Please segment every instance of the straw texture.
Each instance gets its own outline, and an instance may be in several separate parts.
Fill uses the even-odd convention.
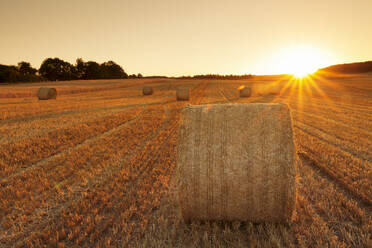
[[[239,93],[240,97],[250,97],[251,95],[251,89],[248,87],[242,86],[244,87],[239,88]]]
[[[143,89],[143,95],[152,95],[153,93],[153,87],[149,86],[144,86]]]
[[[56,89],[54,88],[42,87],[38,89],[37,96],[39,100],[43,100],[56,99],[57,93]]]
[[[189,89],[185,87],[179,87],[178,89],[177,87],[176,96],[178,101],[188,101],[190,96],[189,95]]]
[[[177,167],[175,180],[182,214],[185,220],[197,219],[202,220],[235,220],[259,222],[265,221],[274,222],[286,222],[290,220],[295,204],[295,193],[296,157],[292,134],[291,118],[288,106],[284,104],[223,104],[219,105],[207,105],[189,106],[183,109],[179,135]]]

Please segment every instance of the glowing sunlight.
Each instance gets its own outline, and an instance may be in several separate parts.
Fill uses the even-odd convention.
[[[291,74],[298,78],[304,77],[315,72],[320,68],[326,66],[331,63],[330,57],[324,52],[320,50],[313,47],[307,46],[292,46],[277,53],[274,59],[275,67],[276,71],[280,73],[284,73]]]

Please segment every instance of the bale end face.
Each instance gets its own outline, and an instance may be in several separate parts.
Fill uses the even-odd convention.
[[[152,95],[153,93],[153,88],[150,86],[144,86],[143,89],[143,95]]]
[[[296,155],[293,140],[291,118],[287,104],[227,104],[225,105],[202,105],[186,107],[182,112],[182,121],[180,126],[176,178],[179,200],[183,217],[187,221],[192,219],[207,220],[234,220],[258,222],[285,222],[290,221],[295,204]]]
[[[188,88],[177,88],[176,95],[177,100],[180,101],[188,101],[190,97],[189,90]]]
[[[56,89],[54,88],[42,87],[38,89],[37,96],[39,100],[43,100],[56,99],[57,93]]]

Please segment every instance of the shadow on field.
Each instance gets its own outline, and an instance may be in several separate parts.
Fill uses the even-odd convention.
[[[150,213],[148,225],[142,232],[132,236],[128,246],[131,247],[286,247],[286,244],[292,244],[296,242],[294,236],[291,235],[291,224],[259,223],[236,221],[197,221],[185,222],[182,216],[180,206],[178,205],[176,192],[173,186],[163,198],[158,208]]]
[[[182,217],[178,206],[164,200],[160,209],[154,212],[146,229],[143,234],[133,238],[129,246],[138,247],[279,247],[277,243],[282,244],[288,242],[293,244],[294,240],[287,240],[283,242],[283,236],[289,239],[293,238],[287,234],[291,232],[289,225],[283,224],[262,223],[258,224],[249,222],[231,221],[193,221],[190,223],[185,223]]]

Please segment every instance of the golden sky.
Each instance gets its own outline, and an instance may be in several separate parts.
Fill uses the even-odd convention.
[[[294,60],[301,60],[305,56],[296,56],[297,52],[306,50],[305,55],[312,55],[316,65],[323,67],[331,64],[372,60],[372,0],[229,0],[62,0],[0,0],[0,64],[15,64],[20,61],[27,61],[37,68],[46,57],[58,57],[71,63],[75,63],[76,58],[81,57],[86,61],[93,60],[101,63],[112,59],[122,66],[127,73],[141,73],[145,75],[188,75],[212,73],[225,74],[268,74],[289,73]]]

